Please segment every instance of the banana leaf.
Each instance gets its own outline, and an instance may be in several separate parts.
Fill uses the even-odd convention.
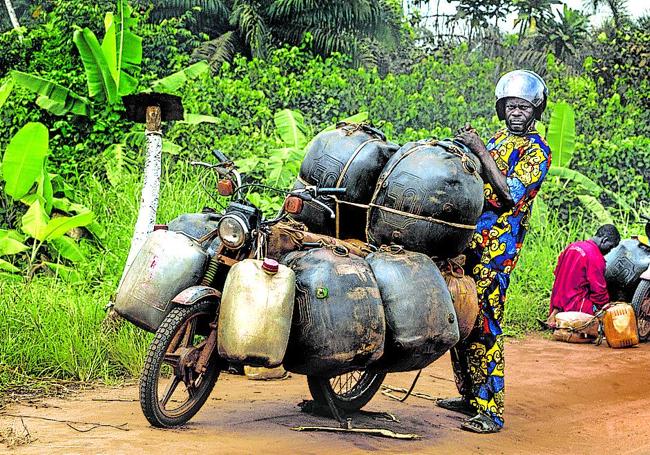
[[[203,123],[208,123],[215,124],[219,123],[220,119],[216,117],[208,115],[189,113],[184,113],[184,120],[177,122],[180,123],[184,123],[188,124],[195,125]]]
[[[204,61],[200,61],[181,70],[163,78],[154,81],[151,85],[154,91],[173,94],[181,88],[186,82],[210,71],[210,67],[208,63]]]
[[[0,256],[17,254],[29,249],[29,247],[21,242],[9,236],[8,231],[4,230],[4,234],[1,230],[0,233]]]
[[[580,186],[590,193],[595,196],[599,196],[604,190],[601,186],[583,174],[577,171],[568,168],[555,166],[551,166],[548,172],[548,175],[560,178]]]
[[[5,184],[5,193],[17,200],[23,197],[30,189],[43,172],[45,159],[48,154],[48,140],[49,132],[43,124],[36,122],[29,122],[14,135],[6,149],[2,163],[3,177]]]
[[[94,212],[88,211],[71,217],[63,216],[51,219],[47,224],[43,232],[44,240],[52,240],[63,236],[68,231],[74,228],[89,225],[94,219]]]
[[[63,115],[70,112],[79,115],[89,116],[92,112],[90,101],[68,89],[58,84],[40,77],[14,70],[11,73],[12,77],[17,84],[39,95],[37,102],[38,105],[56,115]]]
[[[0,88],[0,107],[1,109],[12,91],[14,82],[13,79],[8,79]]]
[[[67,236],[62,236],[54,239],[49,243],[53,248],[60,256],[73,262],[80,262],[85,260],[85,256],[79,246],[75,240]]]
[[[116,83],[111,73],[110,67],[95,35],[90,29],[85,28],[82,30],[76,30],[73,36],[73,40],[80,54],[86,75],[89,97],[101,100],[105,100],[112,104],[118,102],[118,93]]]
[[[338,122],[355,123],[362,123],[368,121],[369,117],[368,112],[361,112],[341,120]],[[323,130],[322,132],[330,131],[336,129],[336,124],[332,124]]]
[[[584,207],[590,211],[601,224],[613,224],[613,220],[611,215],[607,209],[600,203],[596,197],[589,195],[578,195],[577,197]]]
[[[274,121],[276,128],[276,132],[286,147],[302,150],[307,143],[307,139],[306,135],[307,131],[303,116],[299,111],[294,111],[289,109],[285,109],[275,113],[274,117]]]
[[[125,0],[117,0],[117,10],[115,14],[108,13],[105,18],[105,26],[106,32],[101,47],[116,85],[118,94],[124,96],[134,92],[138,84],[137,78],[142,61],[142,38],[131,31],[137,27],[137,20],[131,16],[131,9]]]
[[[554,106],[549,123],[546,138],[552,152],[554,164],[559,167],[568,167],[570,161],[575,150],[575,138],[576,134],[575,121],[575,114],[573,109],[567,102],[558,102]]]
[[[0,259],[0,271],[2,271],[14,273],[19,273],[20,271],[19,269],[7,261]]]
[[[44,241],[46,236],[45,234],[48,223],[50,220],[44,209],[44,201],[39,196],[31,205],[27,212],[22,217],[22,230],[34,238],[40,241]]]

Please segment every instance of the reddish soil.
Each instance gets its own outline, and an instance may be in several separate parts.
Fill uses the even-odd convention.
[[[127,432],[105,426],[79,433],[64,423],[27,418],[23,421],[36,441],[13,449],[16,454],[52,454],[217,453],[348,454],[379,451],[387,453],[481,453],[497,454],[558,453],[589,454],[593,453],[650,454],[650,344],[619,351],[604,346],[564,344],[535,337],[506,343],[507,375],[506,429],[495,435],[475,435],[459,430],[460,417],[434,406],[432,402],[414,396],[401,404],[378,393],[366,410],[390,412],[400,419],[400,424],[362,415],[355,417],[352,422],[359,427],[381,427],[404,433],[418,433],[423,439],[406,441],[354,434],[312,433],[291,431],[292,427],[304,425],[336,425],[330,420],[302,413],[296,405],[309,396],[305,378],[295,375],[285,380],[264,382],[223,374],[206,405],[185,428],[161,431],[150,427],[140,411],[136,386],[89,391],[64,399],[45,399],[38,405],[13,405],[0,414],[0,428],[21,428],[20,419],[5,415],[11,414],[117,425],[126,423]],[[448,358],[444,357],[424,371],[415,390],[434,396],[451,396],[455,390]],[[415,373],[388,375],[385,383],[408,388]],[[77,424],[79,431],[92,426]],[[7,450],[0,443],[0,452]]]

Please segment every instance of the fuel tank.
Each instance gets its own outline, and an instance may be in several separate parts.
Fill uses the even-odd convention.
[[[386,320],[386,338],[383,356],[368,368],[381,372],[393,372],[417,370],[422,369],[440,357],[459,341],[459,332],[456,315],[449,290],[440,272],[432,260],[423,254],[396,248],[372,253],[366,257],[377,281],[383,303]]]
[[[117,292],[114,309],[120,315],[137,326],[151,332],[155,332],[171,309],[170,301],[181,291],[200,282],[208,262],[208,254],[198,243],[181,233],[165,230],[156,230],[149,235],[127,272]]]
[[[378,176],[386,163],[400,146],[388,142],[380,130],[365,124],[340,123],[335,130],[319,134],[311,144],[302,162],[299,175],[294,188],[302,188],[306,185],[314,185],[320,187],[345,187],[347,191],[336,199],[332,197],[319,197],[320,202],[324,203],[337,213],[337,218],[333,220],[325,209],[311,202],[306,202],[302,212],[293,218],[306,224],[312,232],[343,238],[352,238],[365,239],[365,224],[367,205],[370,201]]]
[[[606,269],[605,276],[611,300],[631,302],[634,293],[642,274],[650,267],[650,247],[643,244],[637,239],[633,238],[621,241],[618,246],[611,251],[605,256],[606,264]]]
[[[296,300],[289,344],[284,361],[285,368],[291,372],[316,376],[331,377],[350,371],[364,368],[382,356],[384,349],[385,325],[384,310],[376,280],[370,267],[364,259],[350,254],[338,254],[327,248],[318,248],[313,250],[293,252],[286,256],[283,261],[296,272]]]
[[[229,272],[224,285],[218,321],[218,352],[223,358],[239,363],[272,368],[281,364],[285,354],[289,338],[294,301],[295,283],[295,274],[290,268],[268,259],[264,261],[247,259],[234,265]]]
[[[392,156],[380,174],[368,211],[367,224],[368,242],[377,246],[393,244],[400,245],[409,250],[440,258],[455,257],[463,251],[474,233],[475,225],[482,212],[484,200],[480,161],[461,144],[448,141],[427,140],[407,143]]]

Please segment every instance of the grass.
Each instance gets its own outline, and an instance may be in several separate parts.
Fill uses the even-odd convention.
[[[511,276],[511,281],[505,305],[505,333],[511,335],[518,335],[537,329],[536,317],[545,319],[548,312],[550,295],[554,277],[553,273],[559,254],[569,243],[591,237],[595,231],[596,227],[587,223],[581,218],[571,218],[568,223],[560,221],[557,213],[538,208],[533,208],[533,214],[529,231],[526,236],[519,261]]]
[[[79,283],[66,282],[62,277],[37,275],[29,282],[0,282],[0,393],[22,382],[47,387],[48,381],[65,380],[114,382],[139,375],[145,352],[152,336],[128,324],[122,324],[108,331],[101,325],[105,315],[103,308],[115,292],[128,251],[140,196],[140,182],[126,179],[123,185],[115,187],[90,177],[78,183],[76,187],[88,189],[79,200],[94,211],[108,234],[101,251],[91,245],[85,245],[89,260],[78,267],[83,280]],[[594,227],[577,218],[567,224],[560,222],[555,213],[535,212],[519,264],[514,272],[506,306],[506,334],[517,335],[536,329],[535,318],[545,316],[557,255],[569,242],[590,236]],[[214,189],[215,181],[183,164],[177,165],[172,173],[167,162],[163,172],[158,220],[165,222],[183,213],[201,210],[204,205],[217,206],[201,187],[201,182]]]
[[[93,209],[108,234],[100,250],[85,241],[88,261],[77,266],[84,281],[77,283],[68,282],[58,276],[37,275],[30,281],[0,281],[0,390],[12,382],[12,378],[29,376],[72,379],[82,381],[110,381],[139,374],[150,335],[128,324],[122,324],[114,330],[103,330],[104,308],[115,292],[128,251],[140,197],[140,182],[131,180],[115,188],[91,176],[76,186],[88,189],[79,202]],[[199,184],[201,177],[198,171],[183,169],[171,174],[164,169],[158,219],[167,221],[184,212],[199,211],[205,205],[214,205]]]

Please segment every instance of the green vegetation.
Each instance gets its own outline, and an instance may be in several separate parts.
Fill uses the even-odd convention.
[[[520,263],[514,273],[505,315],[509,334],[535,329],[535,319],[546,312],[556,257],[568,242],[590,236],[599,223],[612,218],[625,234],[639,233],[638,215],[650,206],[650,127],[647,18],[633,22],[618,9],[612,21],[587,34],[582,14],[566,8],[551,13],[547,1],[458,1],[462,8],[454,21],[471,26],[460,40],[424,28],[424,20],[415,13],[404,17],[397,1],[354,1],[338,9],[327,1],[320,16],[300,14],[312,1],[261,2],[257,17],[248,1],[204,1],[196,9],[181,1],[163,2],[155,9],[148,2],[100,1],[91,4],[59,0],[39,5],[13,0],[21,28],[14,30],[0,6],[0,49],[0,158],[0,389],[13,377],[36,376],[109,381],[138,374],[148,336],[129,325],[103,330],[104,307],[116,289],[128,249],[140,198],[143,128],[124,119],[120,96],[151,89],[182,95],[186,120],[166,125],[159,222],[215,204],[201,187],[215,188],[215,180],[188,166],[189,160],[211,160],[210,149],[219,148],[234,159],[249,176],[278,187],[290,187],[306,143],[318,132],[339,120],[358,114],[380,126],[391,140],[400,143],[432,136],[447,137],[467,121],[486,139],[501,126],[494,113],[493,90],[499,76],[510,69],[529,66],[544,75],[552,95],[543,122],[554,151],[552,172],[540,193]],[[509,9],[520,15],[515,35],[504,34],[493,27]],[[280,203],[279,197],[253,193],[254,201],[269,211]],[[72,225],[82,229],[82,236],[65,234]]]

